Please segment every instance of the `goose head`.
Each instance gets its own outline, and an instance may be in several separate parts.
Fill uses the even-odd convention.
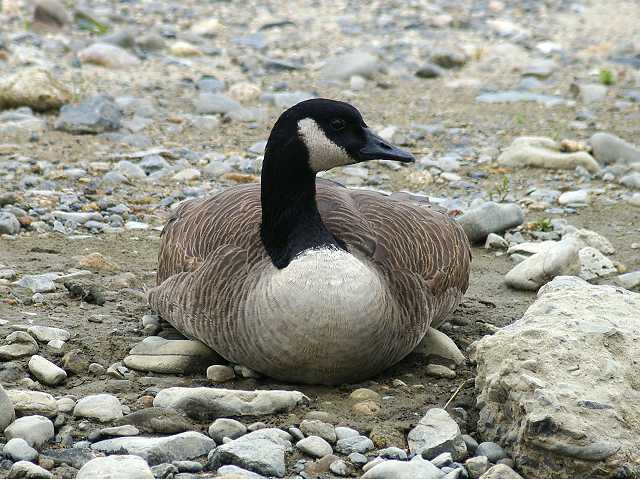
[[[313,174],[337,167],[373,160],[392,160],[406,163],[416,161],[411,154],[391,144],[373,132],[366,124],[359,111],[349,103],[321,98],[316,98],[298,103],[283,113],[274,126],[266,150],[273,150],[279,147],[295,149],[304,154],[296,155],[297,160],[306,159],[306,165]]]

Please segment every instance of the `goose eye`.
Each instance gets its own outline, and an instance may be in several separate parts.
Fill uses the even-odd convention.
[[[339,118],[338,118],[331,120],[330,124],[332,128],[336,131],[340,131],[344,129],[346,125],[344,120]]]

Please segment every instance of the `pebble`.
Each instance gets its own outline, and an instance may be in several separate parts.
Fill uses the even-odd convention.
[[[21,416],[40,415],[48,417],[55,417],[58,413],[58,407],[55,399],[50,394],[38,391],[18,390],[14,389],[6,391],[14,406],[16,413]]]
[[[421,419],[416,427],[410,431],[407,437],[409,448],[412,454],[419,454],[426,459],[431,459],[445,452],[450,452],[454,460],[460,460],[465,458],[467,454],[467,449],[458,425],[444,409],[436,408],[429,409],[425,416]]]
[[[22,438],[13,438],[7,442],[2,450],[4,456],[14,461],[24,461],[35,462],[38,457],[38,452],[34,449]]]
[[[370,78],[380,69],[378,57],[368,52],[362,51],[354,51],[334,57],[328,59],[325,64],[321,72],[321,77],[330,80],[349,80],[352,76],[357,75],[366,78]]]
[[[28,364],[29,369],[34,376],[42,383],[51,386],[56,386],[66,381],[67,375],[65,371],[42,356],[37,355],[33,355]]]
[[[456,377],[456,372],[447,367],[442,365],[434,364],[428,364],[425,369],[426,374],[433,377],[439,378],[443,378],[452,379]]]
[[[479,479],[489,468],[489,461],[486,456],[478,456],[469,459],[465,462],[465,466],[469,474],[472,479]],[[475,452],[478,454],[478,451]]]
[[[127,437],[139,435],[140,431],[136,427],[132,425],[123,425],[119,426],[104,428],[99,431],[101,436],[117,436],[115,437],[127,436]]]
[[[8,479],[53,479],[54,476],[48,471],[39,466],[27,461],[19,461],[14,463],[9,472]]]
[[[485,241],[485,249],[499,250],[503,250],[507,249],[509,245],[507,241],[501,236],[494,233],[490,233],[487,237]]]
[[[347,427],[341,426],[339,426],[335,428],[336,439],[338,440],[360,436],[360,434],[357,430]]]
[[[108,43],[95,43],[78,52],[78,58],[85,63],[89,63],[112,69],[127,69],[135,66],[139,64],[140,60],[122,48]]]
[[[407,455],[405,451],[397,447],[390,447],[378,450],[377,453],[379,457],[386,459],[403,460],[407,460]]]
[[[416,72],[416,76],[420,78],[431,79],[440,77],[445,74],[445,70],[440,66],[433,63],[424,63]]]
[[[0,431],[4,431],[5,428],[14,421],[15,417],[15,409],[12,401],[3,388],[0,383]]]
[[[124,359],[124,364],[129,368],[137,370],[168,374],[182,374],[204,370],[207,364],[216,363],[222,360],[219,355],[202,343],[195,340],[170,340],[156,336],[149,336],[135,346]]]
[[[632,272],[626,273],[620,275],[615,278],[615,283],[629,290],[640,287],[640,270]]]
[[[142,432],[153,434],[177,434],[194,428],[192,424],[174,410],[156,407],[147,407],[134,412],[114,421],[116,425],[124,425],[129,424],[134,426]]]
[[[509,203],[505,204],[492,202],[487,202],[479,206],[468,211],[458,219],[471,243],[485,240],[488,234],[501,232],[517,226],[523,223],[524,219],[524,214],[521,208],[517,204]]]
[[[316,436],[309,436],[301,440],[296,443],[296,447],[302,452],[313,457],[320,458],[333,453],[333,449],[329,443],[320,437]]]
[[[479,444],[478,443],[472,436],[464,434],[462,437],[467,447],[468,452],[473,455],[475,455],[475,453]]]
[[[217,471],[216,477],[231,479],[266,479],[265,476],[247,470],[233,465],[228,465],[220,467]]]
[[[359,436],[351,436],[338,439],[335,449],[339,453],[347,455],[353,453],[359,453],[363,454],[373,449],[374,445],[372,441],[365,436],[357,435]]]
[[[335,427],[331,424],[317,420],[303,420],[300,424],[300,430],[307,436],[317,436],[323,439],[332,445],[337,441],[337,437]]]
[[[442,332],[433,328],[441,325],[435,324],[428,329],[427,333],[414,351],[425,355],[445,359],[457,366],[464,365],[466,358],[451,338]]]
[[[39,448],[49,441],[54,438],[54,427],[52,422],[47,417],[36,415],[31,415],[18,418],[4,430],[4,435],[7,439],[20,438],[26,441],[32,447]]]
[[[20,233],[21,227],[20,223],[14,214],[7,212],[0,212],[0,234],[15,235]]]
[[[597,173],[600,169],[598,162],[588,153],[584,151],[567,152],[563,151],[562,144],[549,138],[541,137],[519,137],[514,140],[510,146],[501,153],[497,160],[500,165],[512,167],[522,167],[526,166],[538,168],[569,170],[575,170],[579,165],[591,173]]]
[[[55,128],[69,133],[78,134],[95,134],[118,130],[121,125],[122,114],[119,108],[110,96],[103,95],[97,95],[88,98],[78,104],[64,106],[60,109],[60,113],[55,123]]]
[[[620,179],[620,183],[625,186],[632,189],[640,189],[640,172],[635,172],[627,174]]]
[[[18,281],[14,284],[28,289],[35,293],[45,293],[54,292],[56,289],[56,284],[53,280],[59,275],[55,274],[27,275],[25,275]]]
[[[86,463],[78,472],[76,479],[96,479],[100,477],[109,477],[109,479],[154,479],[154,476],[146,461],[136,455],[113,455],[106,457],[102,457],[96,458]]]
[[[14,331],[5,338],[5,340],[8,344],[0,346],[0,360],[8,361],[22,357],[32,355],[38,352],[38,346],[36,341],[27,333],[23,331]]]
[[[106,394],[97,394],[84,397],[77,401],[73,414],[76,417],[81,417],[97,419],[102,422],[106,422],[123,417],[122,406],[118,398],[112,395]]]
[[[218,418],[209,426],[208,433],[211,438],[218,444],[223,443],[223,438],[227,437],[231,439],[235,439],[247,433],[247,427],[239,421],[228,418]]]
[[[55,340],[65,341],[65,342],[69,340],[71,336],[69,332],[63,329],[45,326],[30,326],[27,330],[31,335],[35,337],[38,341],[47,343],[47,342]]]
[[[233,368],[227,366],[221,365],[213,365],[208,367],[206,373],[207,379],[214,383],[223,383],[231,380],[235,378],[235,373]]]
[[[590,192],[587,190],[579,190],[575,191],[568,191],[563,193],[559,196],[557,201],[561,205],[584,205],[590,203]]]
[[[481,442],[477,447],[475,451],[475,455],[480,456],[486,456],[490,463],[497,463],[499,460],[507,458],[507,454],[501,446],[493,442]]]
[[[68,87],[60,81],[47,69],[40,67],[29,67],[18,70],[15,74],[4,74],[0,80],[0,109],[25,107],[29,107],[35,111],[45,111],[57,109],[71,101],[72,93]]]
[[[367,470],[361,479],[415,479],[419,478],[424,479],[438,479],[442,478],[443,474],[439,469],[429,462],[418,456],[408,462],[392,460],[382,462]]]
[[[640,149],[635,146],[616,136],[608,133],[600,132],[594,134],[589,141],[593,150],[593,155],[598,162],[606,165],[616,163],[629,164],[636,164],[640,163]]]
[[[131,454],[142,457],[151,465],[156,465],[168,462],[174,461],[195,459],[206,454],[216,446],[215,442],[203,434],[193,431],[188,431],[176,435],[164,437],[121,437],[103,440],[92,444],[91,448],[95,451],[102,452],[106,454],[122,453]]]
[[[481,479],[523,479],[521,475],[516,472],[510,467],[506,465],[502,464],[497,465],[493,466],[484,473],[481,477]]]

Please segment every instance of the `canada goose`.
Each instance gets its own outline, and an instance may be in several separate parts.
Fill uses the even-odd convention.
[[[332,384],[361,381],[398,362],[415,348],[430,326],[437,327],[458,304],[468,285],[470,250],[466,235],[457,223],[431,205],[415,201],[411,195],[386,195],[372,191],[348,189],[338,184],[315,178],[318,172],[340,166],[378,159],[414,162],[412,155],[386,142],[368,128],[357,109],[346,103],[319,98],[299,103],[283,113],[273,127],[265,149],[261,183],[231,187],[206,199],[182,203],[165,227],[160,248],[157,286],[149,292],[150,306],[186,336],[200,340],[231,362],[242,364],[268,376],[285,381],[318,384]]]

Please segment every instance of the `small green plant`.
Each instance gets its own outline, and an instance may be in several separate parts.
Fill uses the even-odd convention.
[[[550,218],[541,218],[531,223],[529,229],[533,231],[548,232],[553,230],[553,226],[551,222]]]
[[[520,126],[524,126],[526,121],[526,118],[524,114],[519,112],[518,114],[517,112],[514,118],[516,123]]]
[[[493,187],[489,194],[491,201],[504,202],[510,192],[510,180],[507,175],[503,175],[502,180]]]
[[[98,21],[87,14],[78,10],[75,14],[75,22],[77,27],[81,30],[89,31],[98,35],[105,35],[109,30],[109,26]]]
[[[611,85],[615,83],[615,79],[614,75],[610,70],[606,69],[601,69],[599,73],[599,79],[602,84],[607,85]]]

